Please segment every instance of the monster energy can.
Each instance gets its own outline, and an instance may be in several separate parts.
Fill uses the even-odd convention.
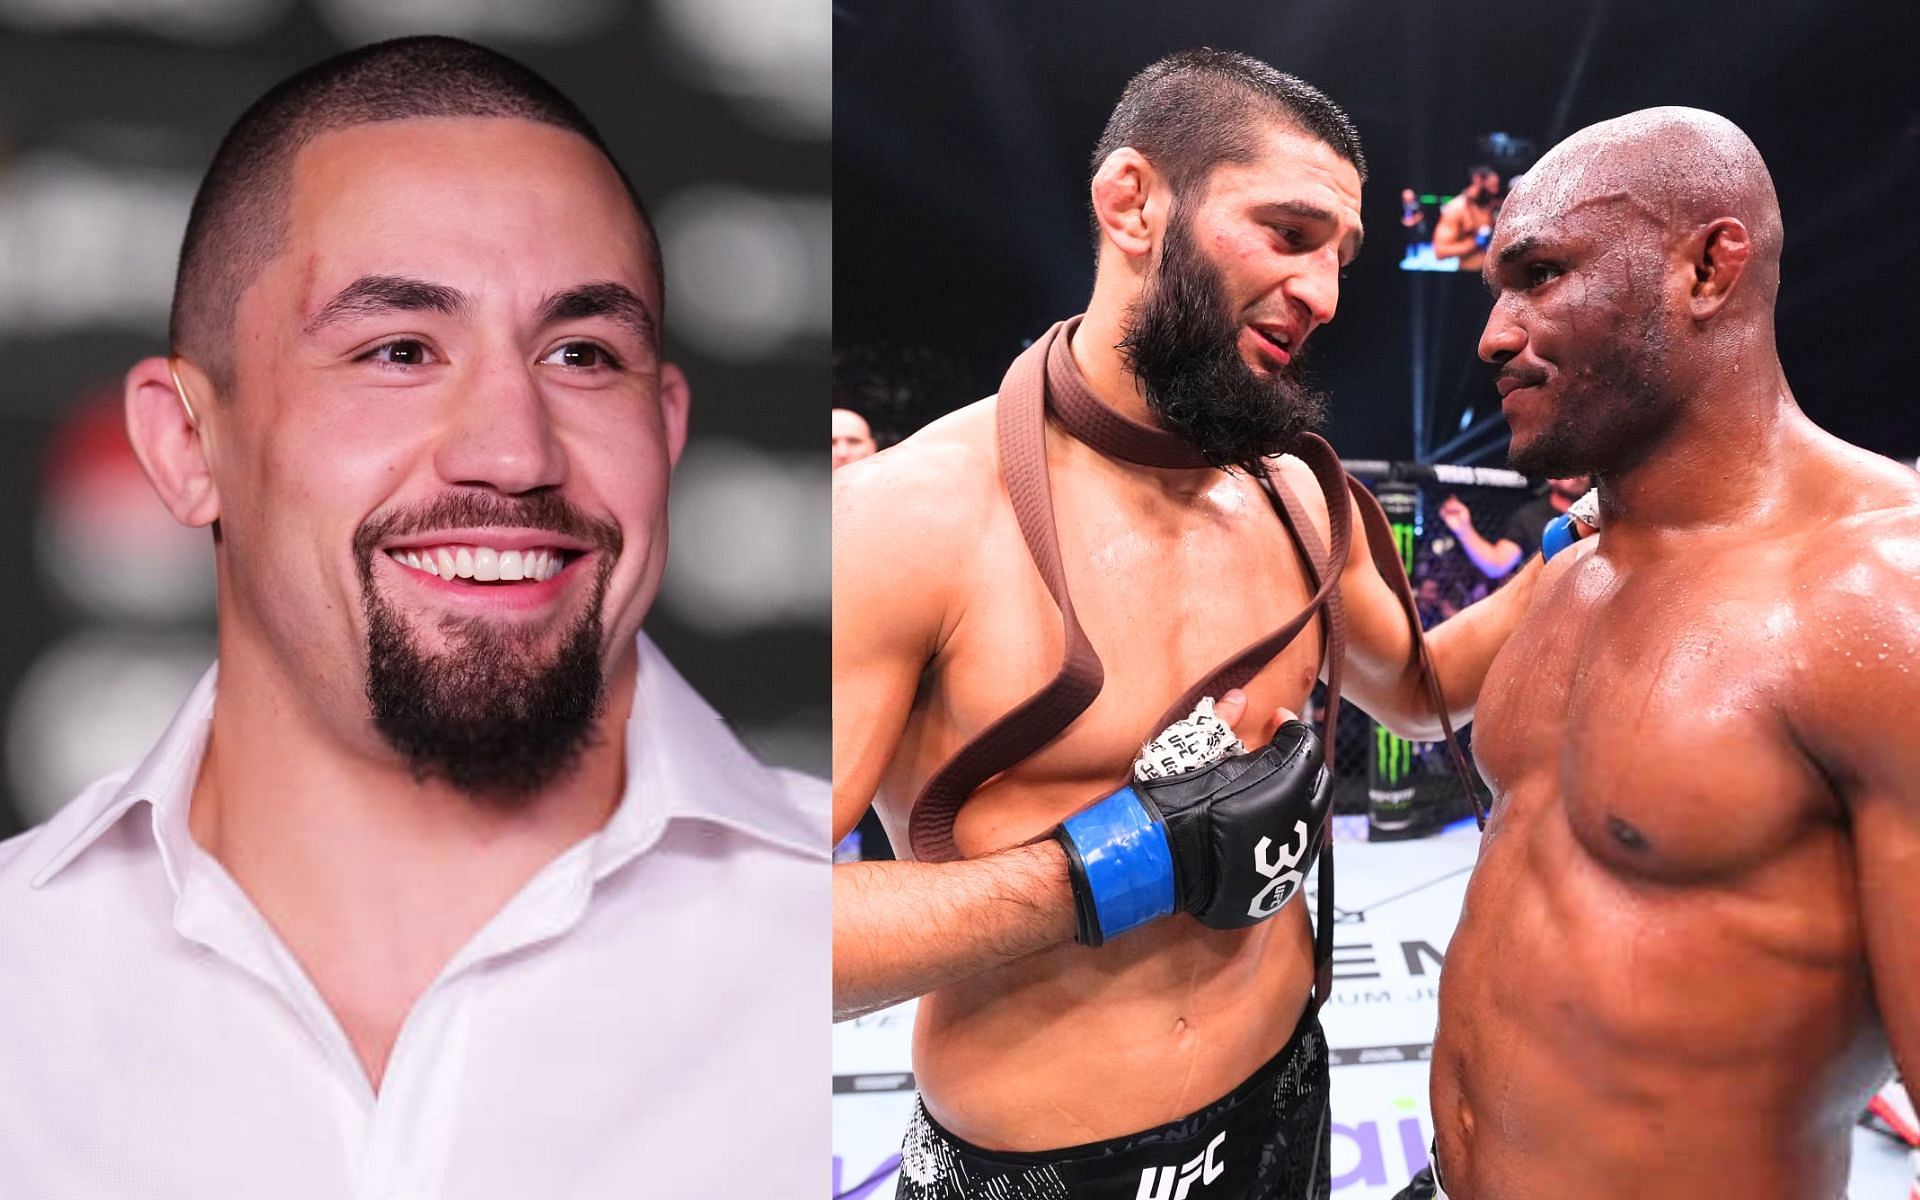
[[[1368,819],[1370,840],[1385,840],[1416,835],[1424,830],[1417,826],[1415,751],[1414,744],[1374,722],[1368,773]],[[1411,575],[1418,528],[1419,494],[1414,485],[1384,480],[1374,490],[1388,519],[1403,566]]]

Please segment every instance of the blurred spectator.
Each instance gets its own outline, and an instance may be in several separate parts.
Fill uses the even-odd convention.
[[[858,411],[837,405],[832,409],[832,466],[836,471],[843,466],[876,453],[879,447],[868,422]],[[875,809],[869,808],[856,827],[835,850],[835,862],[886,859],[894,857],[888,838]]]
[[[1507,521],[1498,540],[1489,541],[1473,526],[1470,508],[1456,496],[1450,495],[1439,509],[1440,518],[1455,535],[1468,558],[1490,579],[1500,579],[1509,574],[1539,547],[1541,534],[1546,524],[1562,513],[1591,487],[1591,476],[1579,476],[1569,478],[1549,479],[1546,493],[1514,510]]]
[[[1456,614],[1461,606],[1457,595],[1435,575],[1423,575],[1417,581],[1414,588],[1417,611],[1423,628],[1430,628]]]
[[[848,408],[836,407],[832,411],[832,429],[831,433],[832,465],[834,471],[847,464],[872,455],[878,448],[869,423],[860,413]]]
[[[1428,241],[1428,223],[1426,214],[1413,188],[1403,188],[1401,195],[1402,209],[1401,222],[1405,239],[1410,246]]]
[[[1472,167],[1469,187],[1442,207],[1434,235],[1433,252],[1436,258],[1459,258],[1459,270],[1477,272],[1481,269],[1497,216],[1501,193],[1501,177],[1489,166]]]

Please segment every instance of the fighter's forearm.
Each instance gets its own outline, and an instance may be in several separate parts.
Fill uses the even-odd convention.
[[[1075,907],[1064,850],[1050,839],[979,858],[938,864],[909,861],[844,864],[834,869],[834,1020],[863,1015],[1036,952],[1074,940]]]
[[[1449,716],[1456,728],[1471,721],[1480,690],[1493,660],[1528,607],[1544,562],[1536,554],[1499,590],[1459,612],[1427,633],[1428,652],[1449,707]],[[1441,736],[1437,719],[1426,732],[1428,740]]]

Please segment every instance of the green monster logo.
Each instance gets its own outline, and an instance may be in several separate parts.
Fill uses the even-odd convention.
[[[1410,742],[1393,734],[1385,727],[1374,724],[1375,741],[1372,777],[1370,781],[1370,816],[1378,828],[1403,828],[1411,818],[1413,747]],[[1416,553],[1417,537],[1412,519],[1390,519],[1395,548],[1407,573],[1411,575]],[[1383,501],[1395,518],[1411,517],[1415,498],[1404,489],[1383,489]]]
[[[1391,525],[1398,551],[1407,570],[1412,571],[1415,555],[1415,530],[1413,524],[1396,522]]]
[[[1383,726],[1375,725],[1376,747],[1376,765],[1380,783],[1392,788],[1409,774],[1412,768],[1412,744],[1406,739],[1396,736]]]
[[[1386,787],[1394,787],[1411,772],[1412,746],[1410,742],[1391,733],[1384,727],[1375,725],[1377,780]],[[1415,529],[1412,523],[1393,522],[1391,526],[1397,549],[1407,570],[1411,573],[1415,554]]]

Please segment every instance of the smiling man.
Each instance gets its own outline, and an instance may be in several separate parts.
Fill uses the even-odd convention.
[[[211,527],[218,553],[219,659],[146,761],[91,788],[47,825],[0,848],[0,1091],[21,1101],[0,1128],[0,1190],[9,1195],[572,1196],[803,1194],[823,1177],[826,1103],[816,1084],[817,1015],[791,997],[825,976],[825,789],[756,764],[639,631],[665,567],[667,479],[687,437],[688,384],[661,354],[662,258],[640,198],[574,105],[511,59],[453,39],[417,38],[359,49],[288,79],[247,111],[222,144],[193,206],[175,291],[171,355],[137,363],[126,383],[129,436],[161,499],[183,524]]]
[[[1244,55],[1203,49],[1164,58],[1130,81],[1094,154],[1090,192],[1098,259],[1088,311],[1048,331],[1013,365],[997,397],[967,407],[834,477],[834,825],[841,836],[874,804],[908,860],[835,868],[834,1003],[843,1018],[919,995],[914,1066],[923,1101],[906,1135],[902,1197],[1324,1198],[1330,1189],[1327,1050],[1317,1024],[1315,939],[1298,894],[1327,814],[1317,742],[1291,715],[1324,671],[1344,670],[1349,695],[1400,732],[1429,739],[1441,729],[1422,684],[1411,619],[1372,564],[1357,505],[1286,451],[1320,411],[1296,361],[1315,330],[1335,317],[1340,271],[1359,250],[1363,156],[1349,118],[1313,87]],[[1220,715],[1263,751],[1160,785],[1116,789],[1170,704],[1243,646],[1285,641],[1232,689],[1214,692]],[[1468,716],[1484,671],[1538,571],[1530,564],[1511,587],[1449,621],[1428,646],[1455,717]],[[1325,579],[1332,511],[1353,524],[1345,573]],[[1310,612],[1315,591],[1342,596],[1343,621]]]

